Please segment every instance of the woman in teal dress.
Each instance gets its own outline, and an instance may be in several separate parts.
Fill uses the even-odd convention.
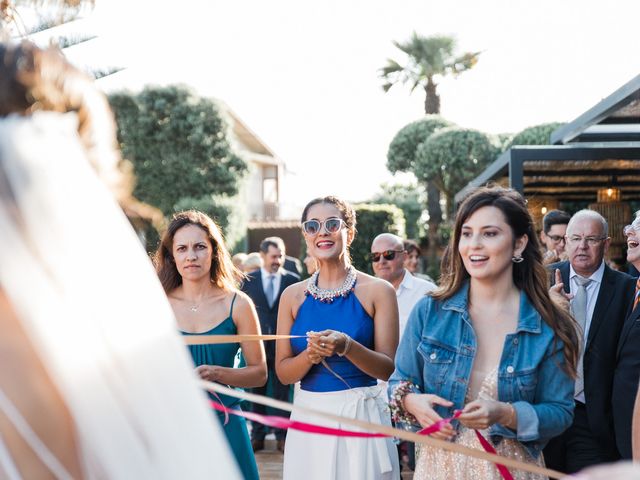
[[[155,256],[157,272],[174,311],[180,331],[185,335],[207,335],[260,334],[260,329],[257,315],[251,300],[236,288],[241,274],[233,265],[218,226],[205,214],[195,211],[177,213],[164,234]],[[202,379],[235,387],[247,388],[261,386],[266,383],[267,373],[264,348],[261,342],[241,342],[243,343],[195,345],[189,347],[196,367],[196,372]],[[225,414],[219,413],[219,417],[232,450],[245,479],[258,479],[258,471],[244,418],[230,414],[225,424]],[[223,395],[218,397],[212,396],[212,400],[221,402],[230,408],[241,409],[237,399]],[[234,369],[234,360],[240,347],[246,366]]]

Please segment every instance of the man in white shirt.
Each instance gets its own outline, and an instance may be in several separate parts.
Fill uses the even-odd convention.
[[[405,328],[410,313],[414,305],[425,295],[436,288],[433,283],[413,276],[409,271],[404,268],[404,263],[407,257],[407,253],[404,249],[403,239],[391,233],[382,233],[375,238],[372,243],[370,256],[375,276],[390,282],[396,291],[399,310],[399,331],[401,336]]]
[[[395,288],[399,310],[399,332],[401,336],[406,326],[409,315],[415,304],[429,292],[436,288],[435,284],[412,275],[404,266],[408,256],[404,246],[403,239],[391,233],[382,233],[372,241],[370,258],[375,276],[389,282]],[[415,465],[414,450],[414,445],[403,442],[398,447],[399,456],[402,463],[407,463],[410,469],[414,469]]]

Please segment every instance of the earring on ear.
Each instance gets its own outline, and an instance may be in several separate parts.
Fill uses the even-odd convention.
[[[512,262],[518,264],[524,261],[524,258],[519,254],[517,254],[512,257]]]

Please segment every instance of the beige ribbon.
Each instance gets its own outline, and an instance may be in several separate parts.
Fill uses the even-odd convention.
[[[186,345],[220,344],[233,343],[237,343],[249,341],[257,341],[278,340],[296,338],[306,338],[305,336],[291,335],[259,335],[255,334],[235,335],[206,335],[191,334],[187,335],[183,335],[183,340]]]
[[[465,455],[479,459],[501,464],[507,467],[525,471],[557,479],[566,477],[563,473],[506,457],[463,446],[458,444],[403,430],[384,425],[372,423],[357,419],[344,417],[337,415],[303,407],[259,395],[232,389],[216,383],[200,380],[201,384],[204,389],[282,410],[289,411],[297,411],[305,414],[327,419],[344,424],[354,426],[372,432],[382,433],[411,442],[424,444]]]
[[[204,389],[278,409],[292,412],[297,411],[305,414],[327,419],[344,424],[354,426],[371,432],[382,433],[411,442],[424,444],[483,460],[504,465],[504,466],[556,479],[564,478],[565,474],[560,472],[495,454],[490,453],[446,441],[380,424],[376,424],[353,418],[349,418],[296,405],[267,397],[229,388],[217,383],[199,380]],[[187,345],[206,344],[238,343],[245,341],[276,340],[298,338],[302,336],[282,335],[195,335],[183,337]]]

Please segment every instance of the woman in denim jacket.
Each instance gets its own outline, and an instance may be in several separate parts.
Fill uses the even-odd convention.
[[[394,372],[389,383],[391,401],[390,406],[396,421],[415,427],[425,427],[452,415],[457,408],[463,411],[459,418],[432,436],[441,439],[450,439],[465,446],[482,449],[473,430],[479,430],[492,440],[499,454],[527,462],[544,465],[541,450],[548,440],[564,431],[572,422],[574,381],[578,350],[578,339],[575,321],[552,301],[548,291],[548,281],[532,219],[522,196],[513,190],[495,187],[478,189],[465,200],[458,211],[454,233],[443,262],[443,272],[440,289],[423,299],[414,307],[396,355]],[[489,462],[423,445],[418,447],[415,479],[452,479],[499,478],[498,469]],[[531,479],[541,477],[521,471],[513,471],[514,478]]]

